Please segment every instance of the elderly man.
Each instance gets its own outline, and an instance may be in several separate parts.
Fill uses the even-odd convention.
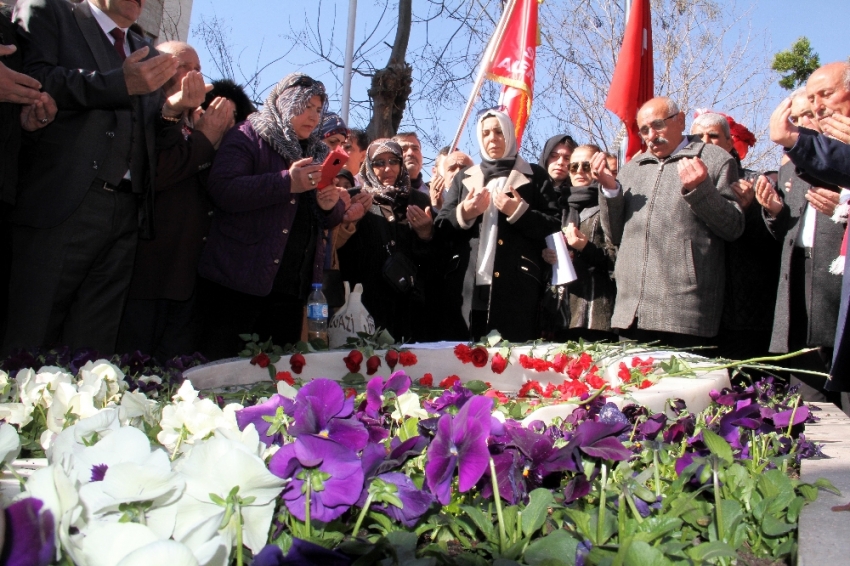
[[[181,112],[173,112],[165,117],[168,125],[159,132],[156,141],[157,165],[154,239],[139,241],[128,299],[121,324],[117,351],[128,352],[139,350],[164,362],[176,355],[197,350],[190,327],[194,308],[197,266],[211,221],[212,207],[205,194],[206,177],[216,150],[226,132],[234,123],[234,103],[224,98],[214,99],[204,113],[196,109],[204,102],[206,90],[213,88],[203,82],[199,58],[195,50],[185,42],[171,41],[158,46],[159,52],[172,54],[179,62],[178,72],[164,85],[163,90],[171,105],[186,108]]]
[[[395,141],[402,147],[404,164],[409,174],[411,187],[427,194],[429,190],[428,184],[424,183],[422,175],[423,159],[421,145],[416,132],[402,132],[391,138]]]
[[[460,151],[454,151],[440,159],[438,167],[429,187],[432,207],[435,213],[441,210],[445,196],[446,196],[457,173],[466,168],[474,165],[472,158],[466,154]]]
[[[726,245],[726,281],[724,302],[718,345],[720,355],[734,359],[746,359],[767,355],[772,332],[776,290],[779,278],[781,243],[775,240],[762,221],[762,208],[754,199],[754,182],[758,176],[757,172],[743,168],[734,146],[729,122],[725,116],[710,112],[697,116],[691,127],[691,134],[706,143],[716,145],[732,155],[736,162],[740,179],[731,185],[746,216],[746,228],[741,238]]]
[[[718,332],[722,311],[725,277],[724,252],[725,242],[737,239],[744,231],[744,217],[731,186],[738,178],[734,159],[722,149],[684,136],[685,116],[670,98],[658,97],[646,102],[637,113],[637,125],[649,149],[637,155],[621,169],[616,180],[608,167],[604,153],[598,152],[592,159],[591,167],[604,190],[605,198],[600,199],[603,217],[614,244],[620,246],[615,271],[618,293],[611,326],[621,329],[621,337],[641,341],[659,340],[664,344],[677,347],[692,347],[709,342]]]
[[[803,203],[807,213],[798,232],[805,238],[806,232],[813,233],[811,252],[813,267],[807,267],[803,281],[804,289],[798,301],[804,302],[810,318],[799,321],[792,318],[788,323],[792,330],[801,326],[808,339],[804,346],[819,346],[818,357],[808,356],[810,363],[805,367],[825,372],[834,358],[835,366],[830,369],[834,379],[822,384],[827,391],[850,391],[850,360],[844,336],[847,308],[848,283],[845,269],[844,291],[839,294],[837,277],[827,271],[841,246],[845,225],[831,222],[811,210],[831,215],[838,198],[836,190],[828,191],[822,189],[820,194],[809,191],[804,195],[809,204]],[[794,101],[785,100],[771,116],[771,139],[782,146],[801,174],[835,186],[850,187],[850,146],[813,130],[793,124],[789,119],[794,111]],[[847,141],[849,137],[841,134],[850,116],[850,65],[838,61],[819,68],[810,76],[806,91],[815,122],[825,133]],[[777,223],[790,215],[793,222],[794,207],[792,203],[797,187],[793,186],[783,207],[778,197],[765,190],[764,197],[772,206]],[[836,324],[837,334],[830,333],[830,324]],[[832,345],[838,345],[839,351],[832,356]],[[795,295],[792,287],[791,305],[793,309]],[[789,344],[790,349],[798,344]]]
[[[104,355],[112,354],[132,271],[138,236],[151,237],[156,129],[163,124],[160,112],[178,109],[164,108],[159,88],[177,71],[178,61],[169,54],[158,54],[130,27],[140,15],[145,1],[89,0],[74,5],[63,0],[21,0],[15,7],[25,72],[34,77],[55,100],[59,110],[55,121],[25,144],[17,203],[9,220],[15,225],[9,320],[5,348],[62,344],[75,348],[89,345]]]

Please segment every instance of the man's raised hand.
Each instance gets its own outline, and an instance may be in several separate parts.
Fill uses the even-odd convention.
[[[206,93],[213,89],[213,85],[209,84],[205,84],[201,73],[196,71],[191,71],[183,77],[180,90],[168,97],[163,107],[163,113],[168,116],[177,117],[187,110],[193,110],[202,104],[205,99]]]
[[[143,61],[149,52],[149,48],[145,46],[129,55],[123,63],[124,76],[129,95],[142,95],[150,93],[162,87],[168,79],[172,77],[177,70],[179,63],[178,59],[170,54],[164,53]]]
[[[37,103],[40,99],[40,92],[41,84],[35,79],[24,74],[13,71],[0,62],[0,102],[7,102],[26,105]],[[15,45],[0,45],[0,57],[10,55],[16,51]]]

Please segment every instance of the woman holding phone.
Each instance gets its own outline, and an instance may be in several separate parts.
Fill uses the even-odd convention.
[[[471,337],[476,340],[492,330],[498,330],[503,338],[516,342],[533,340],[539,337],[538,310],[545,281],[542,255],[546,236],[560,230],[560,221],[548,212],[555,199],[551,183],[545,169],[527,162],[518,156],[514,126],[509,116],[498,110],[487,110],[479,116],[477,131],[482,162],[459,173],[455,176],[436,223],[441,236],[454,240],[457,260],[451,267],[456,275],[454,289],[459,297],[465,289],[472,289],[471,296],[464,296],[464,311],[469,308],[469,329]],[[460,285],[461,274],[466,274]]]
[[[323,232],[339,224],[343,216],[343,204],[335,187],[317,190],[328,148],[321,140],[319,130],[327,99],[323,84],[303,74],[293,72],[274,86],[261,110],[227,133],[213,163],[208,184],[209,195],[215,206],[210,232],[198,271],[209,283],[208,290],[217,300],[218,308],[205,323],[205,355],[212,358],[236,354],[239,333],[258,333],[263,340],[271,336],[277,344],[292,343],[300,340],[304,306],[313,282],[321,283],[324,258]]]
[[[364,216],[356,221],[356,230],[338,251],[342,277],[353,284],[363,283],[362,302],[374,319],[376,327],[386,328],[397,341],[420,341],[432,339],[434,313],[423,307],[428,291],[422,282],[430,265],[432,249],[433,226],[428,195],[411,189],[408,172],[403,162],[403,153],[399,143],[389,139],[377,139],[369,145],[361,171],[364,180],[363,191],[373,199]]]

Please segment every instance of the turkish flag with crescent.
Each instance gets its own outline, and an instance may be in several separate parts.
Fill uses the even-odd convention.
[[[628,147],[626,154],[626,162],[642,149],[643,144],[638,131],[636,115],[639,107],[654,96],[653,50],[650,5],[650,0],[634,0],[631,7],[629,18],[605,106],[609,110],[618,116],[626,125],[629,135]]]
[[[507,7],[510,13],[504,15],[506,23],[500,42],[496,47],[485,77],[503,85],[498,105],[503,107],[514,123],[518,148],[530,113],[532,104],[535,67],[536,48],[539,43],[538,22],[538,5],[541,0],[516,0]]]

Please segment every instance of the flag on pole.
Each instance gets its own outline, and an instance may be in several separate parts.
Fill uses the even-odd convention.
[[[486,71],[486,78],[503,84],[499,104],[514,122],[518,148],[530,114],[532,104],[535,67],[536,48],[539,44],[538,15],[538,5],[543,0],[516,0],[508,5],[503,15],[504,29]]]
[[[605,106],[623,121],[628,131],[628,147],[626,153],[626,162],[640,151],[643,145],[638,131],[636,115],[639,107],[654,96],[653,50],[650,7],[650,0],[633,0],[619,55]]]

